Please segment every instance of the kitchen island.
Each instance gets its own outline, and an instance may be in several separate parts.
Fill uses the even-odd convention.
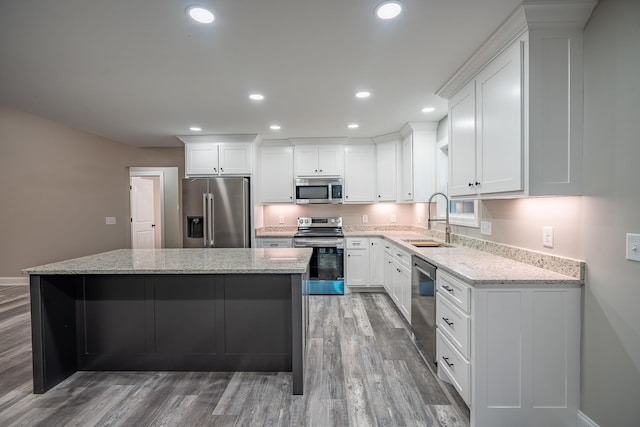
[[[293,372],[293,394],[303,394],[304,353],[308,323],[307,275],[311,249],[278,248],[274,249],[204,249],[122,249],[26,269],[30,277],[34,393],[44,393],[78,370],[213,371],[254,371]]]

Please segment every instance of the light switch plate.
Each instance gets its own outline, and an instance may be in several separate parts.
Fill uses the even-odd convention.
[[[363,216],[362,214],[362,223],[368,223],[368,215],[364,214]]]
[[[279,216],[279,222],[280,224],[284,224],[285,220],[284,216]]]
[[[108,225],[115,225],[116,223],[116,217],[105,217],[105,224]]]
[[[640,261],[640,234],[626,233],[626,259],[633,261]]]
[[[551,226],[543,226],[543,246],[550,248],[553,248],[554,244],[554,236],[553,227]]]
[[[489,221],[481,221],[481,226],[480,231],[482,235],[491,236],[492,232],[492,223]]]

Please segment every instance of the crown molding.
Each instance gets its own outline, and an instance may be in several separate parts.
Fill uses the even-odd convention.
[[[261,142],[261,137],[256,134],[224,134],[220,135],[181,135],[175,136],[184,143],[257,143]]]

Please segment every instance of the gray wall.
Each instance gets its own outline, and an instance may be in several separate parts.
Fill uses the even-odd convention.
[[[182,176],[184,160],[183,148],[136,148],[83,132],[31,115],[14,110],[0,109],[0,223],[0,277],[19,277],[23,268],[103,251],[130,247],[129,196],[129,166],[178,166]],[[106,216],[116,216],[117,225],[105,225]]]
[[[625,260],[624,244],[625,232],[640,233],[640,0],[600,0],[585,30],[585,105],[584,196],[582,200],[581,238],[584,258],[587,262],[587,284],[585,291],[583,335],[582,410],[601,426],[639,426],[640,420],[640,263]]]

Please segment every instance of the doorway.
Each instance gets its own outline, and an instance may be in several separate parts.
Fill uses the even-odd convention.
[[[163,247],[162,238],[162,200],[161,183],[162,175],[150,176],[130,176],[131,214],[131,227],[132,249],[150,249]]]
[[[131,226],[127,229],[130,234],[129,239],[132,248],[152,247],[157,248],[182,248],[182,231],[180,217],[179,186],[179,175],[178,167],[129,167],[130,189],[130,210]],[[153,218],[150,224],[155,224],[154,233],[141,234],[135,237],[137,231],[134,227],[134,216],[140,209],[149,217],[153,211]],[[153,203],[148,196],[145,203],[136,196],[141,192],[133,192],[134,182],[144,187],[151,187],[148,182],[153,182]],[[132,180],[136,178],[145,178],[147,182]],[[154,242],[149,241],[153,236]],[[147,192],[152,191],[148,188]]]

